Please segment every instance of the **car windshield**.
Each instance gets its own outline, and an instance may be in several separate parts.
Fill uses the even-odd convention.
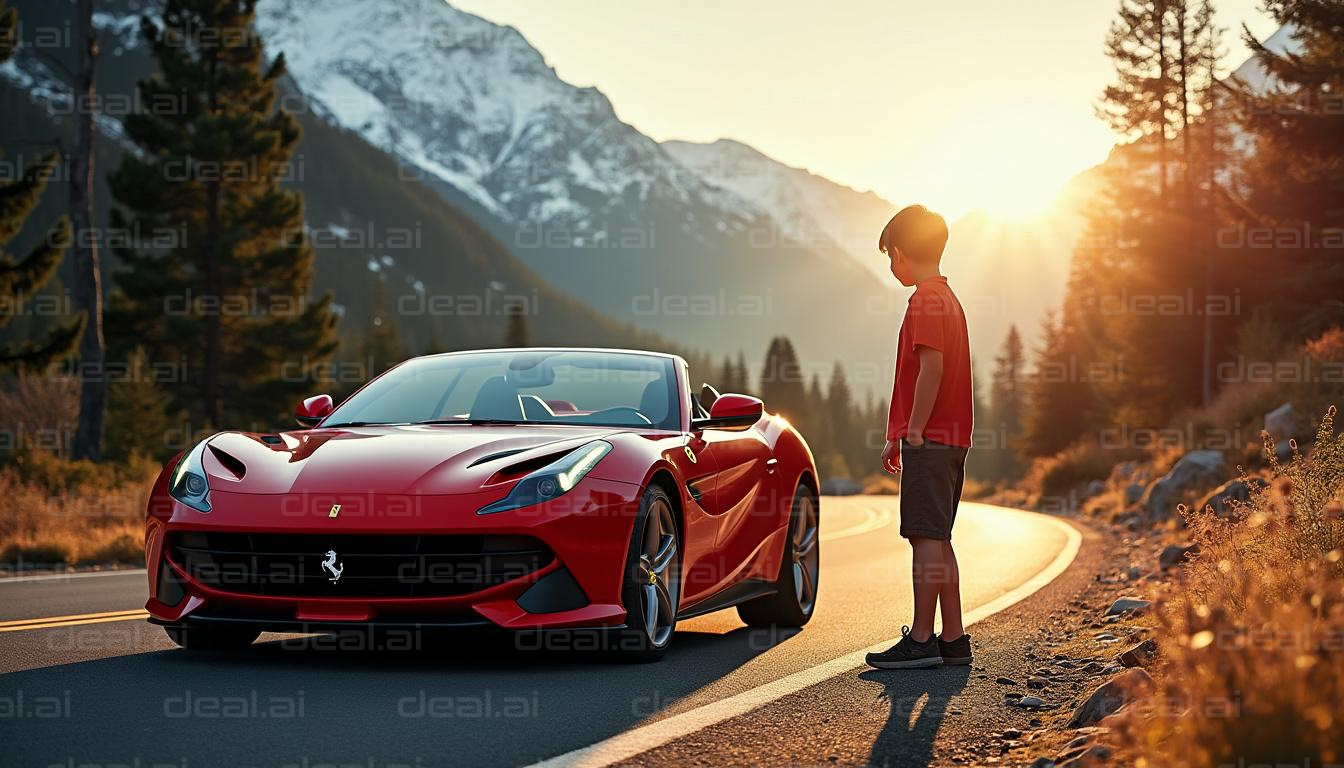
[[[670,357],[603,351],[524,350],[451,354],[412,359],[383,374],[339,406],[324,422],[325,426],[419,423],[539,423],[680,429],[680,416],[674,362]]]

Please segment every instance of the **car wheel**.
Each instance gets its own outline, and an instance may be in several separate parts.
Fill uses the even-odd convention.
[[[651,486],[644,493],[632,533],[623,587],[623,601],[627,611],[626,628],[621,634],[620,648],[625,658],[638,661],[651,661],[659,659],[670,644],[676,625],[676,612],[681,592],[681,539],[673,506],[666,492],[658,486]]]
[[[789,531],[775,593],[749,601],[738,606],[739,617],[750,626],[770,626],[801,627],[810,620],[815,606],[819,579],[819,519],[817,499],[811,490],[800,485],[793,499]]]
[[[165,632],[172,641],[180,647],[189,650],[238,650],[251,645],[260,635],[260,629],[244,626],[194,627],[174,626],[164,626]]]

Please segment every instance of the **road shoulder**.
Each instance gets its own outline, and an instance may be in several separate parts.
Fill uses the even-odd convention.
[[[1055,691],[1026,689],[1025,679],[1051,655],[1050,644],[1065,641],[1057,620],[1110,566],[1113,534],[1071,521],[1083,536],[1076,559],[1058,577],[1022,601],[975,624],[971,629],[977,650],[975,666],[911,671],[854,670],[633,758],[627,765],[817,765],[1030,764],[1039,753],[1023,734],[1040,733],[1043,744],[1056,741],[1045,728],[1047,712],[1062,711],[1085,689],[1085,683],[1067,684]],[[1011,704],[1005,693],[1036,694],[1054,709],[1027,709]]]

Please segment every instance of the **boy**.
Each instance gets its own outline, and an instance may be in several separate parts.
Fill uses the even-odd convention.
[[[951,543],[951,532],[962,490],[965,462],[972,435],[972,381],[967,327],[964,311],[939,268],[949,231],[942,217],[917,204],[899,211],[883,229],[878,248],[889,257],[891,273],[906,287],[915,287],[899,333],[896,370],[882,462],[885,471],[901,474],[900,533],[913,547],[912,579],[914,594],[914,625],[902,628],[902,639],[887,651],[867,655],[867,664],[882,669],[901,669],[972,663],[970,637],[963,631],[957,562]],[[942,636],[934,636],[935,609],[941,605]]]

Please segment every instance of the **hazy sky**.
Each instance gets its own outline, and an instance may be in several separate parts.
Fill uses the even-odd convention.
[[[898,204],[919,200],[954,217],[976,206],[1007,214],[1038,210],[1070,175],[1103,159],[1115,139],[1094,115],[1093,102],[1113,72],[1102,51],[1105,32],[1118,3],[1114,0],[959,0],[913,3],[900,0],[681,0],[672,4],[619,0],[452,0],[452,5],[520,30],[568,82],[597,86],[611,99],[620,117],[656,139],[710,141],[723,137],[739,139],[786,163],[804,167],[860,189],[872,189]],[[1259,9],[1259,0],[1215,0],[1221,24],[1228,27],[1226,69],[1235,68],[1247,55],[1236,34],[1244,20],[1262,39],[1277,28]]]

